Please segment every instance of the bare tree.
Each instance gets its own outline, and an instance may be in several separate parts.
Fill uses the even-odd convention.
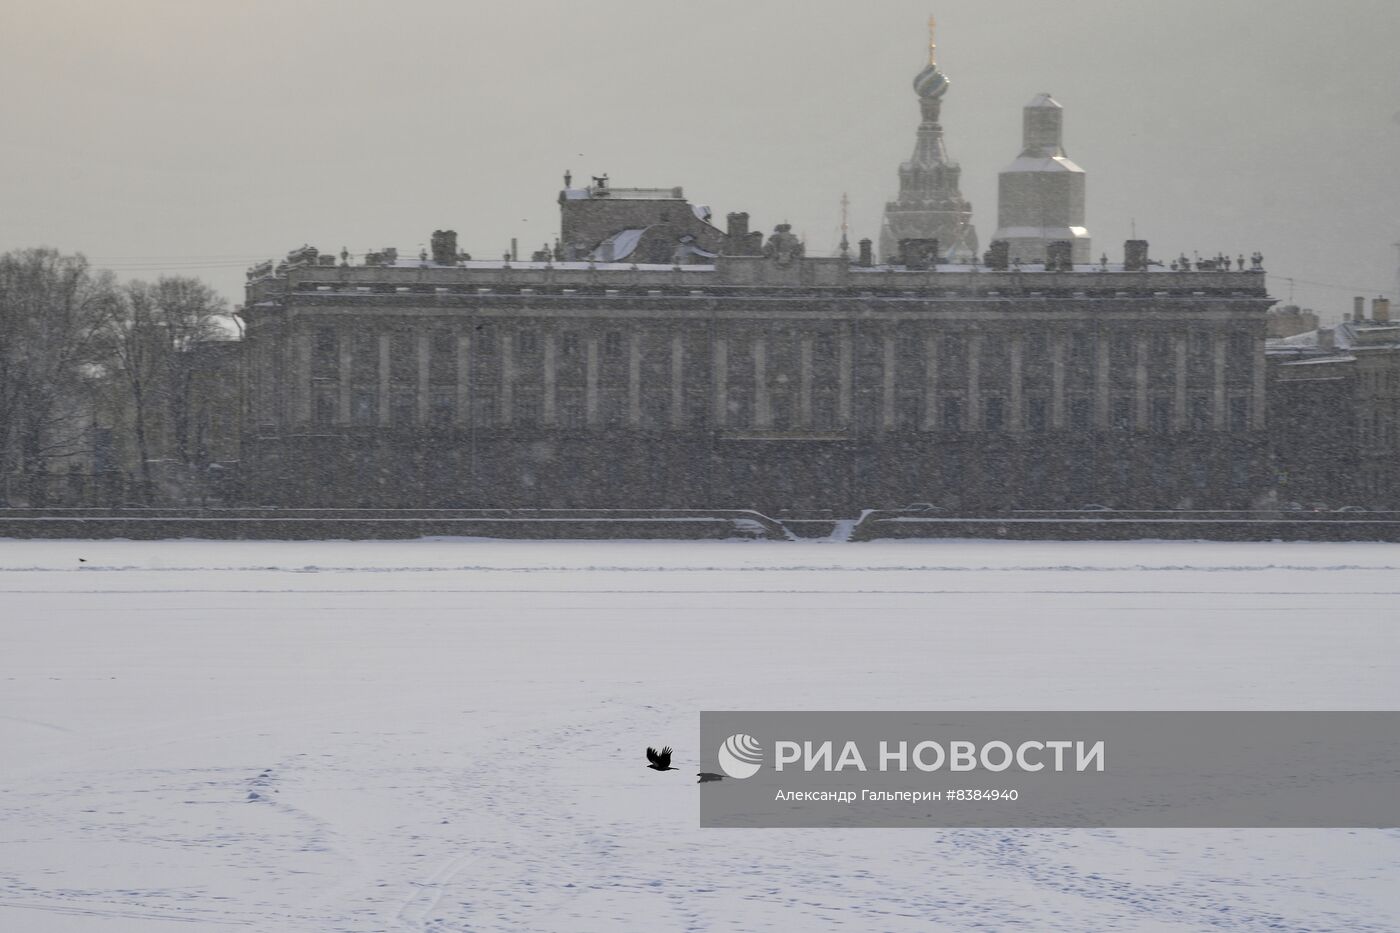
[[[202,341],[218,339],[225,334],[221,321],[229,315],[226,303],[210,287],[196,279],[185,277],[161,277],[156,283],[130,282],[120,290],[121,300],[113,304],[105,327],[113,360],[130,404],[134,440],[143,484],[149,496],[153,486],[150,462],[157,451],[152,435],[157,432],[166,441],[161,446],[187,464],[193,462],[189,428],[192,405],[193,370],[190,364],[191,352]]]
[[[102,326],[116,300],[112,274],[92,271],[83,255],[64,255],[48,247],[0,254],[0,467],[5,474],[22,473],[30,480],[30,501],[41,500],[50,461],[90,449],[90,413],[83,399],[103,352]]]

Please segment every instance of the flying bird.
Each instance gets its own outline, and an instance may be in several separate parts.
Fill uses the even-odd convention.
[[[702,783],[722,781],[723,779],[723,775],[717,773],[705,772],[701,772],[697,774],[699,779],[697,783]]]
[[[655,748],[649,747],[646,750],[646,755],[650,763],[647,767],[658,771],[679,770],[671,766],[672,750],[670,746],[666,746],[658,753]]]

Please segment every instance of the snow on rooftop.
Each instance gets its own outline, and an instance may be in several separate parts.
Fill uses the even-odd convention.
[[[994,238],[1000,240],[1017,239],[1059,240],[1081,238],[1085,238],[1089,236],[1087,228],[1078,226],[1046,227],[1017,226],[999,228]]]
[[[625,260],[636,248],[646,228],[630,228],[615,233],[604,239],[592,253],[592,258],[596,261],[611,262]]]
[[[1019,157],[1003,170],[1002,174],[1013,173],[1076,173],[1083,174],[1084,170],[1065,156],[1047,157],[1027,156],[1023,155]]]

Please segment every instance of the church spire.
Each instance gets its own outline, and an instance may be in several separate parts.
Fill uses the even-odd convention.
[[[881,235],[880,253],[889,262],[900,254],[899,241],[905,239],[938,239],[940,257],[957,260],[975,257],[978,249],[976,233],[971,221],[971,207],[959,190],[960,167],[947,156],[940,119],[942,101],[951,83],[936,63],[936,19],[929,17],[928,64],[914,77],[913,88],[919,102],[921,118],[911,159],[901,165],[899,171],[900,189],[896,200],[887,203]]]

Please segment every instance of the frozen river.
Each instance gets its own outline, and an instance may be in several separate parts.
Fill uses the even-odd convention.
[[[1363,544],[903,542],[67,542],[0,541],[0,930],[34,933],[186,930],[327,931],[920,930],[1394,930],[1400,927],[1400,831],[1118,830],[699,830],[695,770],[700,709],[1400,709],[1400,546]],[[647,771],[645,746],[674,745],[679,772]]]

